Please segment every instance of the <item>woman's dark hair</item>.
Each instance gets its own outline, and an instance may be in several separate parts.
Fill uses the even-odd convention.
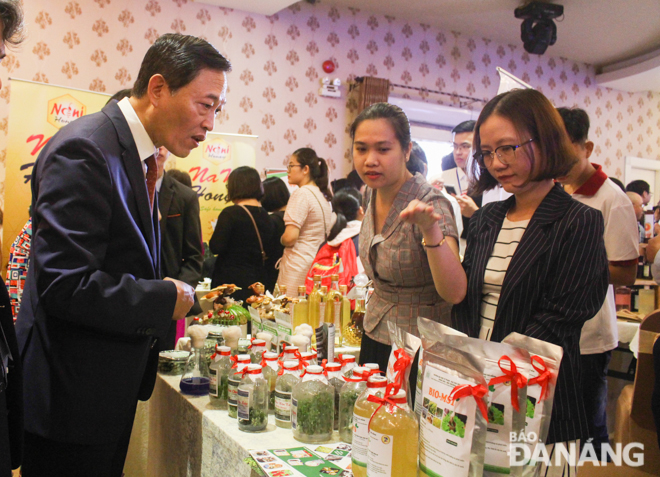
[[[0,20],[3,29],[2,34],[2,40],[3,42],[12,46],[16,46],[25,40],[24,16],[21,4],[18,0],[0,0]]]
[[[428,163],[425,153],[421,147],[417,142],[413,141],[412,146],[411,153],[408,161],[406,165],[408,171],[414,174],[417,172],[424,176],[425,176],[426,172],[426,166]]]
[[[359,191],[365,184],[364,183],[355,169],[353,169],[347,176],[347,180],[350,185]]]
[[[332,200],[333,211],[337,214],[337,219],[328,236],[328,241],[333,240],[346,226],[349,221],[356,220],[361,206],[361,196],[358,190],[351,187],[347,187],[338,191]]]
[[[273,212],[278,210],[287,205],[290,197],[290,192],[283,180],[278,177],[271,177],[266,179],[262,182],[264,191],[264,195],[261,201],[262,205],[266,211]]]
[[[110,103],[112,100],[116,100],[118,102],[127,97],[130,97],[132,90],[130,89],[124,89],[117,91],[115,94],[110,97],[106,103],[106,105]]]
[[[536,158],[531,145],[525,146],[534,172],[536,160],[540,163],[534,176],[527,181],[538,181],[557,178],[566,175],[577,161],[573,147],[566,131],[561,117],[549,100],[541,93],[533,89],[515,89],[508,92],[500,94],[488,102],[482,111],[476,123],[473,145],[475,153],[481,152],[480,126],[493,115],[502,117],[513,123],[521,142],[532,138],[540,154]],[[481,168],[475,159],[472,163],[472,177],[478,178],[473,184],[473,193],[480,194],[495,187],[499,183],[485,168]]]
[[[140,98],[146,94],[150,78],[157,74],[162,75],[172,93],[192,82],[202,70],[207,69],[225,72],[231,71],[231,64],[216,48],[205,40],[194,36],[168,33],[159,37],[148,50],[142,62],[139,73],[132,90],[132,96]]]
[[[248,166],[242,166],[233,170],[228,177],[227,186],[227,200],[234,201],[244,199],[252,199],[261,200],[264,194],[264,189],[259,174],[256,169]]]
[[[622,182],[618,179],[614,177],[609,177],[609,179],[613,182],[614,182],[625,194],[626,190]]]
[[[171,176],[173,179],[190,188],[192,188],[192,180],[190,174],[187,172],[176,169],[172,169],[168,171],[167,170],[167,174]]]
[[[403,110],[397,106],[387,103],[374,103],[363,110],[356,118],[351,125],[349,133],[353,142],[355,139],[355,134],[358,127],[363,121],[368,120],[386,119],[392,127],[403,151],[407,151],[411,141],[410,125],[407,117]]]
[[[293,153],[301,167],[308,166],[309,168],[311,177],[314,182],[319,188],[329,202],[332,198],[332,194],[328,187],[328,167],[326,161],[323,159],[318,157],[315,151],[310,148],[300,148]]]

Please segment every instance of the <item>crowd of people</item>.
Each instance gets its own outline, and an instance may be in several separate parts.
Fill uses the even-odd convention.
[[[9,275],[21,277],[20,291],[0,289],[2,375],[0,387],[0,477],[22,463],[23,476],[72,475],[121,476],[137,402],[152,395],[158,351],[173,348],[185,316],[198,313],[193,286],[203,277],[211,277],[213,286],[232,282],[242,289],[234,296],[245,300],[250,283],[262,281],[268,290],[284,286],[291,297],[310,282],[310,270],[320,255],[342,258],[349,277],[364,271],[374,288],[368,301],[359,361],[386,367],[391,348],[388,321],[416,336],[418,315],[441,322],[474,337],[498,342],[513,331],[562,346],[563,354],[547,444],[591,440],[597,448],[608,441],[605,412],[608,364],[617,342],[614,286],[634,284],[644,229],[638,229],[652,191],[645,181],[633,181],[624,189],[589,160],[593,150],[586,111],[556,107],[540,92],[530,89],[501,93],[488,102],[476,121],[465,121],[452,130],[453,154],[444,158],[428,157],[412,139],[408,119],[400,107],[378,102],[362,110],[349,128],[354,169],[345,179],[329,182],[327,162],[308,147],[297,149],[287,159],[287,184],[278,177],[262,180],[256,168],[239,166],[227,179],[227,206],[220,213],[208,247],[202,245],[198,199],[186,172],[164,169],[170,152],[183,158],[204,139],[225,101],[230,62],[205,40],[178,34],[165,34],[148,49],[133,88],[117,93],[100,112],[86,116],[61,129],[41,151],[33,172],[31,218],[11,249]],[[13,0],[0,0],[1,46],[22,41],[21,5]],[[660,234],[641,251],[653,263],[660,248]],[[426,179],[429,161],[442,160],[443,175]]]

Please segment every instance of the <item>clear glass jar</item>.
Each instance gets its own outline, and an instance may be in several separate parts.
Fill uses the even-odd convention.
[[[357,367],[353,369],[352,377],[345,377],[346,381],[340,391],[338,428],[340,440],[347,443],[352,443],[353,425],[353,418],[354,406],[359,396],[367,388],[367,382],[362,378],[362,374],[367,368]]]
[[[306,368],[302,381],[293,389],[292,398],[292,423],[293,435],[295,439],[305,443],[320,443],[329,441],[332,437],[334,416],[334,388],[328,384],[320,366],[311,365]]]
[[[300,360],[301,354],[300,356],[299,348],[296,346],[286,346],[282,354],[282,361],[293,360]]]
[[[224,338],[222,334],[223,327],[215,325],[206,325],[208,330],[208,334],[205,341],[205,355],[207,362],[210,368],[211,362],[211,355],[216,353],[217,346],[225,346]]]
[[[268,407],[269,413],[274,413],[275,409],[275,393],[276,383],[278,376],[278,357],[277,353],[271,352],[265,352],[263,355],[262,365],[264,378],[266,379],[269,384],[269,403]]]
[[[348,354],[338,354],[338,360],[342,365],[342,374],[347,377],[349,377],[352,375],[351,370],[356,367],[357,367],[356,358],[354,355]]]
[[[193,347],[190,355],[187,361],[185,370],[180,382],[180,389],[182,393],[198,396],[205,395],[209,393],[210,378],[208,365],[204,357],[203,341],[199,342],[199,347],[194,347],[196,339],[193,339]]]
[[[237,392],[242,378],[241,374],[243,370],[250,362],[250,356],[246,354],[242,354],[232,358],[233,363],[228,376],[228,416],[232,418],[237,418],[238,402],[238,396]]]
[[[378,408],[370,420],[367,468],[367,475],[417,476],[417,462],[419,431],[419,425],[415,414],[409,409],[405,390],[401,390],[396,394],[388,399],[394,404],[386,403]]]
[[[263,353],[267,352],[266,347],[266,341],[262,339],[254,339],[251,344],[249,348],[248,354],[250,355],[251,361],[254,364],[260,364],[263,358]]]
[[[183,375],[185,368],[190,352],[186,351],[180,351],[170,350],[168,351],[163,351],[159,353],[158,372],[164,375]]]
[[[317,364],[314,360],[314,356],[313,352],[309,351],[309,352],[300,353],[300,360],[304,367],[307,367],[311,365],[317,365]]]
[[[368,457],[368,448],[369,440],[368,425],[371,417],[378,406],[378,404],[367,401],[369,395],[383,396],[387,385],[387,378],[380,376],[369,376],[367,383],[367,387],[360,395],[356,401],[354,406],[352,446],[352,470],[354,477],[366,477]]]
[[[240,383],[237,390],[238,400],[238,424],[239,430],[247,432],[257,432],[265,429],[268,424],[268,394],[269,386],[262,372],[262,366],[259,364],[249,364]]]
[[[333,429],[338,431],[339,409],[339,404],[340,392],[343,386],[347,382],[342,378],[341,363],[326,363],[325,370],[327,374],[328,383],[335,389],[334,398],[334,412]]]
[[[228,396],[228,379],[232,364],[231,355],[231,348],[227,346],[217,346],[215,355],[209,369],[210,377],[210,387],[209,394],[210,404],[214,407],[221,409],[226,409]]]
[[[293,390],[300,381],[300,363],[296,360],[288,360],[283,363],[282,375],[278,376],[276,383],[275,398],[275,421],[277,427],[284,428],[291,428],[291,403]]]

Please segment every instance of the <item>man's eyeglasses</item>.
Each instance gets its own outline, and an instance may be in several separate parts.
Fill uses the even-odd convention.
[[[460,150],[464,152],[469,152],[472,146],[472,145],[468,143],[456,144],[458,143],[453,143],[453,150],[456,151]]]
[[[532,138],[518,145],[504,145],[500,146],[493,151],[478,151],[472,156],[476,160],[480,167],[484,168],[491,164],[496,154],[502,164],[507,165],[512,161],[515,160],[515,151],[519,148],[535,140]]]
[[[299,164],[288,164],[287,167],[287,171],[289,172],[295,167],[303,167]]]

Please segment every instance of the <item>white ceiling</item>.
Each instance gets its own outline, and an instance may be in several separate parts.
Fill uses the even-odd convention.
[[[593,65],[600,74],[601,68],[609,66],[604,85],[628,91],[652,90],[660,92],[660,67],[653,62],[639,61],[660,54],[660,0],[551,0],[564,6],[564,18],[557,22],[557,42],[546,51],[547,55],[558,56]],[[355,7],[366,13],[386,14],[413,22],[430,24],[443,29],[481,37],[507,44],[522,44],[520,37],[521,20],[514,18],[514,9],[529,2],[523,0],[316,0],[311,2],[344,7]],[[293,0],[194,0],[263,14],[266,8],[270,14],[296,1]],[[628,84],[626,67],[632,63],[638,64],[633,70],[635,78]],[[616,78],[616,83],[608,84],[612,77]],[[618,74],[611,74],[620,69]]]

